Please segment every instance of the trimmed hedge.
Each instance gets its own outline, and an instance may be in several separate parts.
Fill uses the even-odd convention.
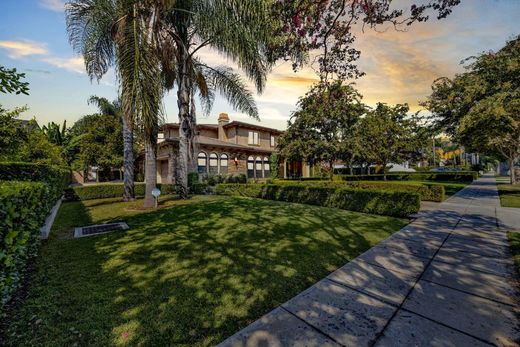
[[[264,185],[256,184],[219,184],[216,188],[216,193],[220,195],[242,196],[272,200],[308,204],[329,207],[374,214],[406,217],[419,211],[420,205],[420,199],[418,194],[412,192],[359,189],[339,187],[323,187],[297,184],[293,185],[285,184],[268,184]]]
[[[400,180],[404,181],[409,180],[434,181],[464,182],[471,182],[478,178],[478,173],[473,171],[461,171],[459,172],[417,172],[395,173],[390,173],[386,174],[387,180]],[[376,174],[372,175],[335,175],[333,180],[356,181],[361,181],[366,180],[373,181],[384,180],[384,175],[380,174]]]
[[[0,162],[0,180],[7,181],[20,181],[43,182],[47,184],[49,188],[49,196],[54,202],[61,196],[63,189],[67,187],[70,181],[70,170],[66,168],[45,164],[18,162]]]
[[[40,228],[43,224],[54,200],[49,199],[51,193],[47,184],[40,182],[30,182],[4,181],[0,184],[0,316],[4,306],[18,287],[26,271],[28,261],[36,255],[40,241]]]
[[[72,200],[86,200],[108,198],[122,197],[124,193],[124,187],[123,183],[109,183],[105,184],[95,184],[71,187],[65,191],[67,199]],[[172,184],[157,184],[157,187],[161,190],[161,194],[175,194],[177,191],[176,186]],[[145,183],[139,182],[141,183],[135,183],[134,189],[136,197],[141,197],[145,195]]]
[[[334,181],[292,181],[274,180],[275,184],[291,185],[298,184],[313,186],[328,187],[337,187],[365,189],[370,189],[394,191],[405,191],[417,193],[419,194],[421,201],[429,201],[442,202],[445,197],[445,190],[444,186],[425,183],[398,183],[386,181],[352,181],[348,182]]]

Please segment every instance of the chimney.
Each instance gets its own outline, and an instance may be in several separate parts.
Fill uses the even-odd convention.
[[[218,119],[218,139],[222,141],[226,141],[227,138],[225,130],[223,127],[227,124],[229,123],[229,117],[227,113],[220,113]]]

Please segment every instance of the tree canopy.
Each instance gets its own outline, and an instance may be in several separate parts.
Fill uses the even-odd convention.
[[[520,36],[507,42],[505,46],[497,52],[485,52],[473,57],[466,59],[466,72],[459,74],[452,78],[443,77],[435,81],[432,87],[433,91],[429,98],[423,103],[433,114],[435,127],[439,130],[446,132],[467,148],[467,150],[495,156],[502,160],[509,160],[513,183],[514,179],[513,162],[520,152]]]

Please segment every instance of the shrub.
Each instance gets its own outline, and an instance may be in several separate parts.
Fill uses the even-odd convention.
[[[200,181],[199,177],[199,173],[197,172],[192,172],[188,173],[188,187],[190,187],[195,183],[199,183]]]
[[[68,184],[70,180],[70,171],[66,168],[45,164],[18,162],[4,162],[0,164],[0,180],[9,181],[20,181],[43,182],[47,184],[49,189],[48,198],[55,202],[61,195],[63,190]]]
[[[247,178],[245,174],[214,174],[210,175],[207,175],[203,177],[202,181],[208,185],[211,186],[215,186],[216,184],[223,183],[247,183]]]
[[[471,171],[461,171],[457,172],[417,172],[395,173],[390,173],[386,174],[387,180],[411,180],[434,181],[466,182],[472,182],[473,180],[478,178],[478,173]],[[353,181],[364,181],[362,180],[376,181],[385,179],[383,174],[375,174],[373,175],[337,175],[336,180]]]
[[[196,195],[206,194],[208,189],[208,184],[206,183],[196,183],[191,186],[190,191],[191,194],[198,194]]]
[[[40,228],[43,224],[52,204],[49,199],[50,191],[48,185],[42,182],[27,182],[5,181],[0,183],[0,315],[5,304],[10,298],[19,285],[26,271],[28,261],[36,255],[40,241]]]
[[[422,201],[433,201],[440,202],[444,200],[445,196],[445,190],[444,186],[425,183],[400,183],[388,181],[348,181],[350,182],[342,181],[325,181],[321,180],[313,181],[274,180],[270,183],[286,185],[290,185],[299,184],[304,185],[326,187],[338,187],[364,189],[370,189],[394,191],[405,191],[417,193]]]
[[[111,198],[122,197],[124,193],[124,185],[121,183],[110,183],[108,184],[96,184],[72,187],[66,190],[66,198],[72,200],[86,200],[106,198]],[[177,191],[176,186],[172,184],[157,184],[157,187],[161,190],[161,194],[175,194]],[[136,197],[141,197],[145,195],[145,183],[135,183],[134,189]]]
[[[417,212],[420,207],[420,201],[418,193],[400,191],[368,190],[341,187],[337,186],[323,187],[298,184],[293,185],[285,184],[271,184],[267,185],[251,184],[218,184],[216,190],[217,194],[224,195],[243,196],[273,200],[299,203],[323,206],[368,213],[405,217]]]

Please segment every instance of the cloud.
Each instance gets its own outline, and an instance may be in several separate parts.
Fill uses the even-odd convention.
[[[65,1],[61,0],[40,0],[40,5],[43,7],[52,11],[59,12],[63,12],[65,8]]]
[[[0,41],[0,48],[7,50],[9,57],[13,59],[34,55],[45,55],[49,53],[45,44],[26,40],[24,41]]]
[[[62,58],[51,56],[44,58],[40,60],[56,67],[69,71],[77,73],[84,73],[85,71],[84,62],[83,58],[79,57],[66,58]]]

